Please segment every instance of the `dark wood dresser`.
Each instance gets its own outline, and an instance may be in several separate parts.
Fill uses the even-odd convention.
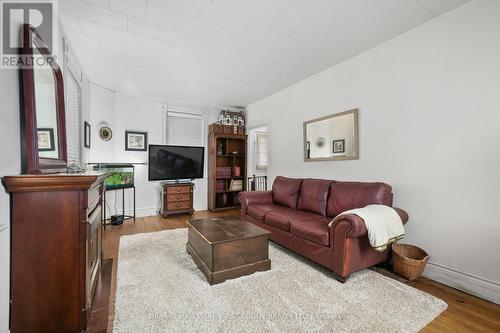
[[[194,210],[193,207],[193,191],[194,183],[176,183],[174,184],[163,184],[162,189],[163,205],[161,215],[164,217],[174,214],[185,213],[192,214]]]
[[[82,332],[86,331],[95,288],[102,261],[101,245],[102,215],[102,195],[103,183],[106,173],[73,174],[5,176],[2,183],[11,195],[11,277],[10,332]]]

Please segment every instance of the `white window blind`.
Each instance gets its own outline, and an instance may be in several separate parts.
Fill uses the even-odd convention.
[[[65,68],[67,74],[65,82],[65,89],[66,103],[65,107],[66,115],[67,148],[68,162],[70,165],[73,161],[80,165],[81,161],[81,89],[80,84],[68,68]]]
[[[177,112],[167,112],[167,144],[174,145],[197,146],[203,146],[203,119],[202,115]]]
[[[268,162],[268,146],[267,133],[257,133],[256,136],[256,145],[255,150],[256,154],[255,158],[256,162],[255,169],[261,171],[265,171],[267,170]]]

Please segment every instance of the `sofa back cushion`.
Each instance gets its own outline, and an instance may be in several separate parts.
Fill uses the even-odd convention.
[[[329,180],[315,179],[305,179],[302,183],[301,188],[300,195],[297,207],[298,210],[308,211],[314,213],[326,216],[326,211],[327,201],[329,193],[330,187],[333,181]]]
[[[299,197],[302,180],[298,179],[289,178],[278,176],[274,181],[272,188],[273,196],[273,203],[277,204],[291,208],[296,209],[297,203]]]
[[[332,184],[330,188],[330,193],[327,205],[327,215],[330,217],[334,217],[343,212],[351,209],[363,207],[370,204],[380,204],[392,206],[392,189],[390,185],[379,182],[374,183],[360,182],[340,182],[340,181]]]

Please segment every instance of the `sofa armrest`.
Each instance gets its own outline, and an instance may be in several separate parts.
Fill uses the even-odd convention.
[[[376,261],[380,259],[373,250],[371,253],[363,252],[365,254],[356,254],[356,251],[353,251],[349,244],[351,244],[353,238],[358,238],[367,235],[367,230],[363,219],[356,215],[352,214],[348,214],[337,217],[331,222],[330,237],[330,245],[333,249],[333,263],[332,270],[345,279],[354,271],[359,270],[359,266],[354,265],[355,262],[363,262],[367,258],[371,258]],[[408,221],[408,214],[403,210],[398,208],[394,208],[404,224]]]
[[[272,191],[243,191],[238,193],[238,197],[241,204],[241,217],[243,220],[246,213],[248,205],[265,204],[272,204],[273,202]]]
[[[333,220],[331,226],[331,233],[335,232],[336,227],[341,228],[346,231],[345,232],[346,237],[359,237],[363,236],[367,234],[367,230],[363,219],[355,214],[346,214],[348,215],[343,215]]]
[[[260,204],[272,204],[273,202],[272,195],[272,191],[244,191],[239,193],[239,198],[241,203],[243,203],[244,202],[247,206],[249,205]]]
[[[351,258],[349,246],[350,239],[358,238],[368,234],[363,219],[356,215],[352,214],[347,214],[336,218],[331,222],[330,229],[330,246],[333,250],[333,255],[332,270],[344,279],[348,278],[352,270],[350,264]]]
[[[333,220],[331,226],[331,230],[333,230],[340,224],[345,224],[344,228],[346,231],[346,236],[351,238],[356,237],[361,237],[367,234],[367,230],[363,219],[355,214],[346,214],[348,215],[343,215]],[[403,224],[406,224],[410,216],[404,210],[399,208],[393,207],[396,212],[397,212],[401,219]]]

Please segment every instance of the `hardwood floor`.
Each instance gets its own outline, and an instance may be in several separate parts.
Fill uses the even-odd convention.
[[[448,309],[428,325],[422,332],[452,332],[456,333],[465,332],[500,332],[500,306],[454,289],[424,277],[408,284],[444,300],[448,305]],[[118,259],[119,240],[121,236],[126,235],[187,227],[186,222],[191,216],[183,214],[164,218],[159,216],[139,218],[134,222],[128,219],[122,226],[109,226],[103,234],[103,258],[113,258],[112,279],[108,326],[108,332],[112,332],[116,274]],[[239,210],[231,210],[214,213],[210,212],[195,212],[192,217],[197,218],[228,216],[239,216]]]

